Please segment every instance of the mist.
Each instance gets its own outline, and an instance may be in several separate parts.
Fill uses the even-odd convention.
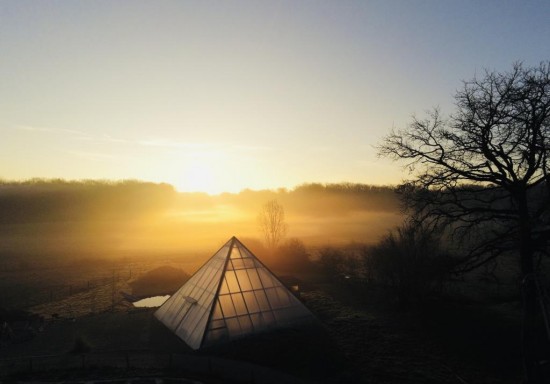
[[[115,259],[134,257],[169,257],[186,258],[200,263],[233,235],[258,243],[263,241],[257,220],[261,206],[268,200],[277,199],[284,208],[289,229],[287,237],[300,239],[309,247],[332,245],[337,246],[352,242],[373,243],[382,235],[400,223],[402,218],[394,187],[357,184],[304,184],[293,189],[263,190],[244,190],[239,193],[225,193],[218,195],[199,193],[178,192],[170,185],[136,181],[111,182],[98,180],[76,181],[34,179],[22,182],[1,182],[0,187],[0,252],[3,256],[3,263],[18,262],[18,256],[24,255],[43,261],[47,260]]]

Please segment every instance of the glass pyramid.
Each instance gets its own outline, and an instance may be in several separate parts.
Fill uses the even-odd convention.
[[[235,237],[234,236],[217,252],[175,293],[155,312],[155,317],[182,339],[194,350],[202,347],[294,324],[312,321],[315,316]]]

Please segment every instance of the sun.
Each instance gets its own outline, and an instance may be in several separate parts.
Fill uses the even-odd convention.
[[[215,176],[213,168],[207,164],[203,163],[195,163],[197,162],[189,164],[186,168],[182,179],[178,186],[177,186],[179,190],[191,192],[205,192],[209,194],[215,194],[220,192],[219,187],[216,182],[217,180]]]

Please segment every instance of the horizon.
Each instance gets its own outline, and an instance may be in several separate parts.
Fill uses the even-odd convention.
[[[200,190],[183,190],[168,182],[137,179],[77,179],[55,178],[32,177],[24,179],[10,179],[0,178],[0,186],[3,184],[22,184],[45,183],[53,183],[57,182],[66,183],[85,184],[89,182],[94,183],[117,184],[121,184],[129,182],[144,183],[152,183],[158,185],[167,185],[173,188],[177,193],[204,194],[211,196],[217,196],[225,194],[239,194],[246,191],[259,192],[279,192],[283,191],[288,192],[294,191],[305,186],[319,185],[325,187],[344,185],[358,185],[371,187],[390,188],[397,187],[399,183],[393,184],[379,184],[364,182],[354,182],[348,181],[330,182],[307,181],[291,186],[281,186],[273,188],[254,188],[246,187],[233,191],[228,191],[212,192]]]

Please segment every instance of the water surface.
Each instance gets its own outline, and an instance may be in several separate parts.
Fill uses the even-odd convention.
[[[158,307],[162,305],[170,296],[171,295],[167,295],[163,296],[155,296],[146,298],[133,302],[134,307]]]

